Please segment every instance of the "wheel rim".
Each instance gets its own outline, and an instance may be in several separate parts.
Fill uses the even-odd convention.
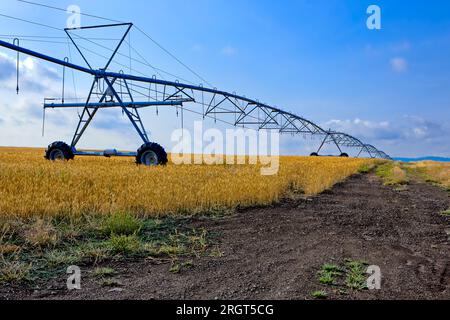
[[[159,163],[158,157],[154,151],[149,151],[151,150],[144,152],[142,156],[141,157],[141,163],[146,166],[157,166]]]
[[[62,150],[56,149],[50,152],[50,160],[55,161],[65,160],[64,154]]]

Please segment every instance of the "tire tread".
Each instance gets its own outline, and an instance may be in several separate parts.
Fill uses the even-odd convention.
[[[49,145],[45,152],[45,159],[50,160],[50,154],[53,150],[58,149],[62,151],[64,155],[65,160],[73,160],[75,156],[74,155],[72,148],[67,144],[61,141],[57,141]]]
[[[137,152],[136,161],[137,165],[142,165],[141,158],[142,155],[145,151],[150,150],[156,153],[157,157],[158,157],[159,165],[166,165],[168,162],[168,156],[166,152],[162,146],[156,143],[151,142],[147,143],[146,143],[139,148]]]

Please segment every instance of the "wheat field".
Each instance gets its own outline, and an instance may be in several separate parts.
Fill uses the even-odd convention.
[[[116,212],[129,212],[137,215],[150,216],[157,216],[180,213],[205,212],[219,208],[233,208],[237,206],[264,205],[278,201],[290,191],[297,191],[307,194],[319,193],[358,171],[361,167],[374,165],[375,160],[361,159],[291,157],[281,157],[278,175],[268,176],[260,175],[260,166],[248,165],[238,165],[232,166],[186,165],[178,166],[170,164],[165,167],[144,167],[136,166],[131,158],[77,158],[73,161],[52,163],[43,158],[43,150],[37,149],[0,148],[0,215],[22,217],[97,214],[108,214]]]
[[[439,183],[448,188],[450,188],[450,163],[437,162],[429,161],[425,161],[421,162],[414,163],[409,165],[410,167],[419,171],[426,175],[426,178],[434,182]]]

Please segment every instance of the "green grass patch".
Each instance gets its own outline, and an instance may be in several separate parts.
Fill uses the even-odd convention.
[[[104,232],[109,235],[119,235],[130,236],[139,233],[143,225],[142,221],[138,219],[131,214],[122,212],[118,212],[108,217],[105,223],[104,228]]]
[[[27,263],[15,260],[7,260],[3,259],[0,263],[0,283],[16,283],[23,282],[31,280],[31,274],[32,264]]]
[[[368,265],[364,262],[347,259],[342,265],[334,264],[326,264],[322,265],[319,271],[317,280],[320,285],[329,287],[333,285],[335,291],[342,295],[348,295],[348,290],[355,291],[361,291],[367,289],[367,280],[368,276],[366,273],[366,269]],[[324,290],[315,292],[326,292]]]
[[[390,173],[390,172],[394,166],[394,164],[392,163],[384,163],[386,164],[379,165],[376,169],[375,171],[376,175],[382,178],[388,177]]]
[[[140,219],[126,213],[117,213],[110,216],[95,216],[89,215],[77,217],[65,217],[61,216],[50,219],[24,219],[12,218],[0,220],[0,281],[8,283],[25,280],[29,283],[43,281],[56,276],[64,274],[67,267],[71,265],[77,265],[87,268],[114,261],[115,262],[148,258],[178,261],[180,256],[185,260],[205,256],[221,256],[213,236],[204,229],[196,229],[189,227],[191,221],[188,217],[144,218]],[[95,270],[93,275],[102,278],[107,277],[108,271],[100,268]],[[180,270],[188,267],[188,263],[178,263]],[[170,268],[176,271],[176,264]]]
[[[408,176],[406,172],[399,163],[391,162],[387,162],[389,163],[382,164],[377,167],[375,171],[376,175],[382,179],[385,185],[394,186],[403,186],[409,184],[409,180]]]
[[[367,174],[373,171],[375,167],[375,165],[373,164],[364,164],[366,165],[362,165],[358,170],[358,173],[363,174]]]
[[[117,235],[113,234],[107,242],[108,246],[113,253],[120,254],[130,255],[137,254],[141,248],[141,244],[139,238],[135,235]]]
[[[175,244],[177,245],[163,245],[157,250],[158,254],[167,255],[180,255],[185,253],[186,251],[185,247],[180,244]]]
[[[52,250],[44,255],[44,258],[46,262],[50,268],[54,268],[62,266],[68,267],[66,266],[74,265],[80,262],[81,262],[82,257],[78,254],[79,253],[60,250]]]
[[[440,213],[443,215],[444,216],[450,217],[450,209],[447,210]]]
[[[336,265],[332,264],[324,264],[319,272],[319,281],[321,284],[328,285],[334,285],[336,280],[336,277],[341,275],[342,271],[340,267]]]
[[[327,292],[326,292],[322,290],[317,290],[319,291],[315,291],[311,293],[311,296],[316,299],[320,300],[327,299],[328,297],[328,296]]]
[[[82,262],[89,265],[98,265],[98,264],[113,258],[113,254],[108,246],[107,242],[101,242],[93,240],[89,241],[89,240],[76,247],[75,249],[78,253],[81,258]]]
[[[448,169],[444,164],[435,163],[429,162],[431,163],[413,163],[403,164],[403,167],[410,176],[415,178],[420,181],[439,187],[443,189],[448,192],[450,192],[449,180]]]
[[[108,277],[112,277],[116,275],[118,273],[112,268],[106,267],[102,267],[100,268],[96,268],[94,271],[94,276],[97,277],[103,278]]]
[[[220,258],[224,256],[224,252],[220,250],[219,246],[216,246],[212,248],[209,253],[209,256],[215,258]]]
[[[345,283],[348,288],[353,290],[360,291],[367,289],[367,276],[366,272],[367,264],[359,261],[347,260],[345,264],[346,272],[346,279]]]
[[[100,282],[100,285],[103,287],[119,287],[123,286],[123,284],[120,280],[112,278],[102,278]]]
[[[172,261],[171,268],[170,266],[169,272],[176,274],[181,272],[183,269],[187,269],[192,267],[193,265],[193,261],[191,260],[181,263],[177,260],[173,260],[175,261]]]
[[[44,247],[53,247],[57,245],[59,241],[59,235],[56,229],[53,225],[51,221],[48,219],[37,218],[36,220],[23,230],[23,239],[30,246],[43,248]]]

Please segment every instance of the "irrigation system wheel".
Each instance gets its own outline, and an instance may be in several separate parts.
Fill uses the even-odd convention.
[[[339,156],[345,158],[349,158],[349,155],[347,153],[343,153]]]
[[[314,153],[316,152],[310,154],[312,155],[309,156],[314,157],[318,157],[319,156],[318,153]]]
[[[137,152],[136,161],[137,164],[142,165],[149,166],[166,165],[168,161],[168,156],[166,152],[163,147],[156,143],[149,143],[144,144]]]
[[[45,157],[47,160],[54,161],[64,161],[73,160],[74,158],[74,154],[71,147],[65,143],[60,141],[59,142],[55,142],[50,145],[49,146],[45,153]]]

